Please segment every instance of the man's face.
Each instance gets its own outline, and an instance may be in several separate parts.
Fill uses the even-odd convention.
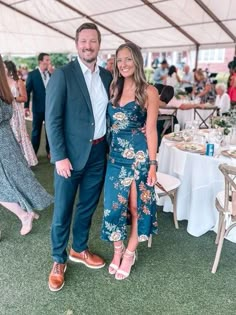
[[[100,47],[99,41],[98,38],[98,34],[96,30],[90,29],[84,29],[79,33],[78,40],[76,44],[77,50],[78,50],[78,54],[82,62],[86,63],[84,64],[89,64],[94,62],[97,58]]]
[[[106,69],[111,72],[113,72],[114,64],[114,58],[110,59],[107,61]]]
[[[41,70],[43,71],[48,70],[48,67],[50,63],[50,57],[48,56],[44,56],[42,61],[40,61],[39,65]]]
[[[187,75],[188,74],[190,69],[189,66],[184,66],[184,71]]]

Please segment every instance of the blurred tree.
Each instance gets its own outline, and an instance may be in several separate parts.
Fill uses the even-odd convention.
[[[64,65],[67,63],[68,63],[69,59],[67,54],[55,53],[54,54],[50,54],[51,61],[52,65],[56,68]]]
[[[28,67],[29,71],[32,70],[36,68],[38,64],[37,56],[31,57],[13,57],[13,56],[10,58],[7,56],[4,58],[3,56],[3,59],[11,59],[16,65],[18,69],[19,66],[26,66]],[[69,59],[67,54],[55,53],[51,54],[49,54],[50,56],[52,65],[56,68],[68,63]]]

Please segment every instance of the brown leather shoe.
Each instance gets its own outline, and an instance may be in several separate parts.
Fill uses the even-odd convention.
[[[67,266],[66,264],[62,264],[55,262],[54,261],[53,267],[50,273],[49,277],[48,286],[49,284],[49,289],[54,292],[57,291],[61,290],[64,285],[64,274],[66,270]]]
[[[91,253],[89,250],[86,250],[80,253],[76,252],[71,248],[69,256],[69,259],[74,262],[81,263],[87,266],[88,268],[97,269],[101,268],[105,266],[105,263],[103,259],[96,255]]]

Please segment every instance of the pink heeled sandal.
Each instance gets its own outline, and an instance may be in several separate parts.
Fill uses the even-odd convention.
[[[115,275],[115,279],[118,280],[123,280],[127,278],[130,274],[132,266],[135,264],[135,260],[137,260],[137,252],[135,251],[129,251],[127,248],[123,256],[123,263],[126,259],[128,265],[128,260],[129,262],[129,270],[127,271],[125,271],[120,268],[117,271]]]
[[[123,243],[119,246],[114,246],[114,256],[116,255],[120,255],[120,262],[125,252],[125,247]],[[109,266],[108,270],[109,274],[113,275],[116,274],[116,273],[119,268],[119,266],[113,263],[112,262]]]

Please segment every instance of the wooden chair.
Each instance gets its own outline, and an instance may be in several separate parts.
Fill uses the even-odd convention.
[[[223,174],[225,179],[225,189],[217,194],[216,201],[216,207],[219,213],[218,231],[215,242],[218,245],[211,273],[215,273],[217,269],[223,245],[224,239],[233,228],[236,227],[236,167],[225,164],[222,164],[218,166],[220,170]]]
[[[157,172],[157,175],[158,185],[155,186],[155,192],[157,196],[157,206],[158,204],[158,200],[160,197],[167,196],[167,194],[170,198],[173,206],[173,216],[175,228],[177,229],[179,228],[177,219],[176,206],[176,198],[177,190],[181,183],[179,179],[173,176],[159,172]],[[152,235],[151,235],[148,240],[148,247],[151,247],[152,241]]]

